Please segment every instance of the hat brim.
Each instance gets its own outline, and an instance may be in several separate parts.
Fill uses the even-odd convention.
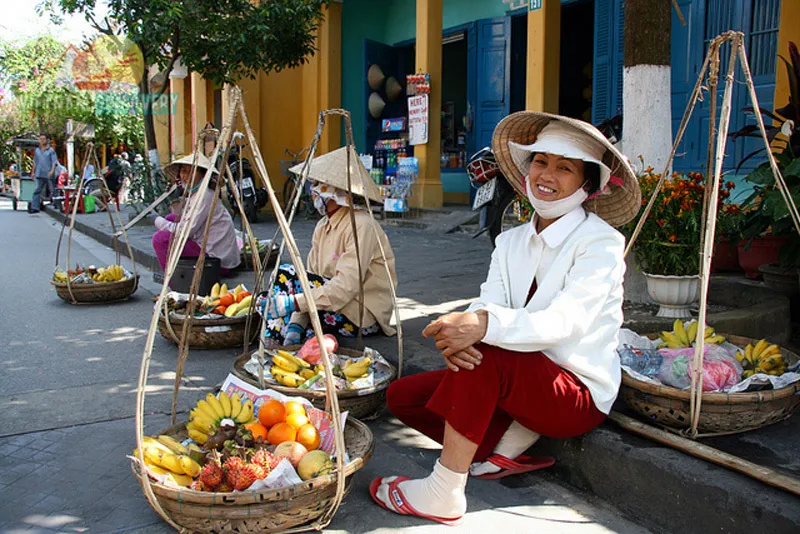
[[[170,180],[174,182],[179,180],[179,172],[181,164],[189,166],[195,165],[199,168],[205,171],[212,167],[214,175],[219,173],[206,156],[199,154],[196,157],[194,154],[190,154],[174,161],[163,167],[163,172]]]
[[[347,150],[345,146],[333,151],[314,158],[311,162],[308,177],[312,180],[332,186],[344,191],[348,191],[347,176]],[[350,169],[351,174],[350,178],[352,193],[379,203],[383,201],[380,190],[372,179],[355,150],[351,148]],[[289,171],[300,176],[305,163],[301,163],[290,168]]]
[[[520,148],[534,145],[541,130],[553,120],[557,120],[576,129],[577,132],[591,136],[603,145],[606,150],[601,161],[601,176],[605,167],[610,175],[620,180],[609,180],[602,194],[592,197],[583,204],[586,209],[596,214],[614,227],[622,226],[635,218],[641,207],[641,193],[636,175],[627,160],[608,140],[603,134],[592,125],[578,120],[542,112],[522,111],[511,114],[502,120],[495,129],[492,139],[492,147],[497,163],[508,181],[520,195],[526,195],[524,179],[528,172],[523,163],[526,158],[529,164],[530,153]],[[512,143],[518,145],[514,149]]]

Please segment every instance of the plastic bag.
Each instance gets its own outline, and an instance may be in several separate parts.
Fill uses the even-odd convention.
[[[296,354],[297,357],[304,360],[310,364],[315,365],[319,363],[321,359],[321,353],[316,336],[313,336],[305,342],[305,343]],[[325,334],[323,337],[328,354],[334,353],[338,348],[338,342],[334,336],[330,334]]]
[[[731,387],[741,381],[742,367],[725,349],[715,345],[704,345],[703,374],[703,391],[722,391]],[[663,384],[682,389],[690,388],[695,348],[684,348],[682,349],[661,349],[657,351],[662,355],[663,360],[658,373],[658,378]]]

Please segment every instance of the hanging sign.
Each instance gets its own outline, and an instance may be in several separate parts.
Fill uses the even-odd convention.
[[[542,0],[530,0],[530,11],[533,11],[538,10],[542,8]]]
[[[428,143],[428,121],[429,117],[428,94],[423,94],[414,96],[408,98],[409,130],[409,143],[412,145],[419,145]]]

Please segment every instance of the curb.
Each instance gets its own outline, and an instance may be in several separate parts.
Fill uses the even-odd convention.
[[[104,245],[113,248],[114,246],[114,240],[112,236],[94,228],[76,219],[74,229],[82,233]],[[131,248],[134,256],[133,260],[154,272],[160,272],[161,268],[156,256],[153,252],[149,250],[145,251],[131,244]],[[64,223],[66,216],[60,212],[49,208],[42,211],[59,222]],[[120,252],[123,256],[128,257],[127,247],[121,246]]]

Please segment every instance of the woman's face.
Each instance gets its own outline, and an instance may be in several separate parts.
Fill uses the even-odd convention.
[[[190,187],[194,185],[195,179],[197,177],[199,169],[192,174],[192,166],[183,164],[179,168],[179,178],[184,185]]]
[[[534,196],[538,199],[546,201],[556,201],[570,196],[585,184],[584,171],[584,164],[582,160],[566,158],[558,155],[543,153],[536,153],[532,159],[529,169],[529,178],[530,188]]]

